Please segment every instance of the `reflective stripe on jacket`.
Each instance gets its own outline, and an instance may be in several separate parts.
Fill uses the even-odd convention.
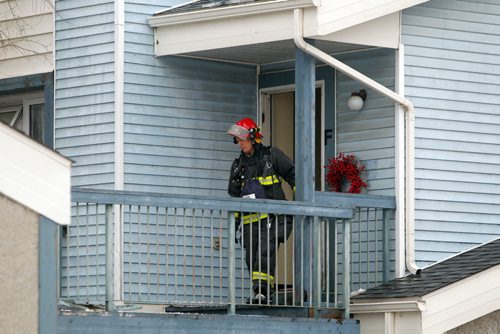
[[[254,271],[253,273],[252,271],[252,281],[266,281],[270,283],[271,288],[274,288],[274,284],[275,280],[274,276],[268,274],[263,272]]]
[[[285,196],[281,184],[284,179],[293,189],[295,186],[295,172],[293,163],[282,151],[277,148],[266,147],[261,144],[254,144],[254,153],[251,157],[242,153],[233,163],[231,168],[228,189],[229,195],[233,197],[242,197],[242,189],[246,180],[258,180],[265,190],[265,198],[272,199],[284,200]]]

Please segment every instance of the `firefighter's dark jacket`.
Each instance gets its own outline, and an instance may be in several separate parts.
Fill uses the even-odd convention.
[[[279,149],[265,146],[259,143],[254,143],[254,152],[252,156],[248,156],[242,152],[238,158],[234,160],[230,172],[230,176],[228,188],[229,195],[233,197],[242,197],[242,187],[251,180],[258,180],[263,187],[265,192],[265,198],[270,199],[285,200],[285,195],[281,186],[282,178],[294,189],[295,185],[295,171],[293,162]]]

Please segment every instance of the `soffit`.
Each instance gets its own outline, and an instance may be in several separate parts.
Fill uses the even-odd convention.
[[[221,61],[264,65],[289,61],[295,59],[295,45],[293,40],[284,40],[271,42],[247,45],[207,50],[178,54],[181,56],[214,60]],[[370,48],[367,46],[344,43],[339,43],[319,40],[315,42],[315,46],[325,52],[332,55],[341,53]]]

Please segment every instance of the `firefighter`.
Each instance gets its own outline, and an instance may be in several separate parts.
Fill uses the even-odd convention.
[[[294,189],[295,185],[295,171],[293,162],[280,149],[264,146],[261,141],[263,137],[261,130],[251,118],[244,118],[231,126],[227,133],[232,136],[234,143],[239,145],[241,152],[239,157],[235,159],[231,167],[228,188],[229,195],[233,197],[255,198],[285,200],[285,195],[281,185],[283,179]],[[274,275],[276,262],[276,242],[283,243],[288,237],[292,228],[292,216],[275,215],[264,213],[241,213],[237,213],[237,222],[244,225],[241,231],[241,237],[245,253],[245,260],[252,279],[253,298],[252,303],[261,304],[270,302],[273,294],[275,283]]]

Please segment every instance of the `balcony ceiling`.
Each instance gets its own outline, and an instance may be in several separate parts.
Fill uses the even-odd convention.
[[[295,59],[295,45],[293,40],[285,40],[279,41],[238,46],[190,52],[178,55],[188,57],[214,60],[221,61],[263,65],[291,61]],[[370,46],[324,41],[315,41],[316,47],[329,54],[335,55],[341,53],[370,48]]]

